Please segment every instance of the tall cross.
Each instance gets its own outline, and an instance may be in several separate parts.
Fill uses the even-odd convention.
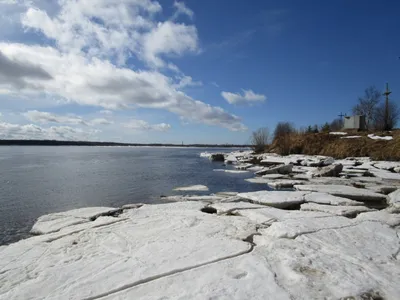
[[[386,83],[386,91],[382,94],[385,95],[385,112],[384,127],[385,125],[384,130],[390,130],[389,117],[389,96],[391,93],[391,91],[389,89],[388,83]]]
[[[338,116],[342,119],[345,115],[346,117],[346,114],[343,115],[342,111]]]

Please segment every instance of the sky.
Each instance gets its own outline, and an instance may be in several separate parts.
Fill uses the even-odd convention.
[[[15,139],[43,139],[130,142],[247,144],[252,131],[267,126],[272,132],[277,122],[287,121],[301,127],[332,121],[341,113],[351,114],[351,109],[367,87],[373,85],[382,91],[387,81],[392,91],[391,99],[400,105],[400,2],[396,0],[338,0],[334,1],[288,0],[184,0],[0,0],[0,138]]]

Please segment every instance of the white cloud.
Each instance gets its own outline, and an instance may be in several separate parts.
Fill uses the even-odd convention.
[[[96,118],[89,121],[90,126],[91,125],[109,125],[115,123],[112,121],[108,120],[104,118]]]
[[[221,87],[215,82],[211,82],[211,84],[217,88]]]
[[[172,19],[176,19],[179,15],[186,15],[191,19],[193,19],[194,15],[194,13],[191,9],[186,6],[184,2],[182,2],[174,1],[174,4],[173,4],[176,9],[176,11],[172,18]]]
[[[123,124],[124,127],[135,130],[136,131],[168,131],[171,127],[170,125],[165,123],[155,124],[149,124],[148,122],[141,120],[132,120],[127,123]]]
[[[38,123],[46,124],[47,123],[60,123],[64,124],[81,125],[88,125],[88,123],[78,116],[67,116],[59,115],[47,112],[42,112],[35,110],[31,111],[29,111],[23,114],[24,117],[33,122]]]
[[[101,114],[108,115],[112,115],[113,113],[113,111],[109,110],[100,110],[99,113]]]
[[[28,33],[38,31],[53,42],[47,45],[22,44],[0,41],[0,93],[23,99],[25,104],[31,99],[42,97],[65,103],[104,108],[104,116],[110,115],[110,109],[117,111],[140,107],[162,109],[176,114],[181,118],[187,121],[223,127],[233,131],[246,130],[240,118],[223,110],[192,98],[180,90],[187,86],[201,85],[201,81],[193,81],[192,77],[184,75],[176,65],[168,61],[171,56],[175,58],[191,52],[196,54],[199,50],[199,41],[196,26],[176,22],[172,19],[160,21],[162,7],[157,1],[147,0],[120,0],[116,3],[108,0],[87,1],[83,0],[62,0],[57,3],[50,1],[27,1],[19,0],[17,10],[21,17],[21,23]],[[101,118],[93,123],[78,116],[63,116],[35,111],[29,117],[39,123],[50,122],[64,124],[84,124],[93,125],[97,122],[105,124],[109,120]],[[125,66],[126,59],[134,55],[149,67],[140,70]],[[193,16],[193,12],[181,2],[175,2],[175,7],[178,13]],[[177,72],[177,77],[169,77],[161,72],[167,69]],[[47,40],[42,38],[38,41],[42,43]],[[51,105],[57,105],[56,101]]]
[[[0,122],[0,138],[7,139],[40,139],[63,140],[82,140],[95,139],[94,134],[98,133],[98,130],[91,130],[85,131],[78,128],[74,128],[66,126],[54,126],[46,128],[31,124],[24,125]]]
[[[31,68],[35,62],[38,68],[48,73],[52,79],[44,80],[33,77],[24,77],[24,86],[19,85],[10,80],[6,81],[7,85],[0,81],[0,89],[4,88],[21,93],[39,93],[45,92],[63,97],[69,101],[82,105],[97,106],[107,109],[123,109],[135,107],[139,107],[165,109],[191,121],[220,126],[236,131],[246,129],[239,117],[228,113],[219,107],[213,107],[203,102],[195,100],[174,88],[172,79],[156,71],[140,71],[136,72],[130,69],[117,67],[108,61],[100,60],[96,58],[88,59],[78,54],[65,54],[51,47],[29,46],[21,44],[0,43],[0,50],[7,58],[20,64],[27,63]]]
[[[263,102],[266,100],[266,96],[262,94],[257,94],[255,93],[251,90],[243,90],[242,94],[238,93],[224,92],[226,91],[221,92],[221,95],[228,103],[233,104],[250,104],[259,102]]]
[[[164,61],[158,56],[167,54],[180,55],[182,55],[187,52],[194,52],[198,51],[198,39],[197,30],[195,26],[174,23],[169,21],[166,22],[158,23],[156,28],[144,35],[144,41],[143,45],[144,51],[144,57],[146,61],[157,67],[164,67]]]
[[[179,78],[179,82],[178,83],[173,85],[176,89],[181,89],[188,86],[201,86],[204,84],[200,81],[193,81],[192,77],[190,76],[184,76],[186,75],[178,77]]]

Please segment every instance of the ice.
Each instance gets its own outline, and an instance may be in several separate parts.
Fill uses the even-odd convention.
[[[266,236],[278,238],[286,238],[293,239],[303,234],[316,232],[323,229],[335,229],[343,227],[352,225],[353,223],[350,219],[343,217],[333,216],[328,217],[312,218],[304,218],[290,219],[278,222],[272,223],[270,227],[260,230],[261,234]]]
[[[296,185],[295,188],[300,191],[306,191],[321,192],[330,194],[335,196],[347,198],[353,200],[366,202],[371,201],[379,201],[386,202],[387,198],[386,196],[381,194],[375,193],[369,190],[363,189],[359,189],[354,187],[342,185]]]
[[[320,229],[315,232],[301,235],[295,239],[279,238],[264,236],[255,236],[256,247],[254,253],[265,257],[274,273],[279,284],[296,299],[390,299],[394,300],[399,299],[400,289],[398,282],[400,275],[400,262],[395,258],[399,248],[398,238],[396,231],[378,222],[364,222],[352,225],[344,225],[350,221],[342,217],[343,224],[337,223],[340,227]],[[314,219],[319,221],[327,219],[322,218]]]
[[[388,225],[392,227],[399,226],[400,224],[400,214],[393,214],[383,210],[379,211],[367,212],[359,214],[355,220],[358,221],[377,221]]]
[[[329,205],[313,203],[305,203],[301,205],[301,210],[306,211],[316,211],[330,213],[334,215],[351,217],[355,216],[360,213],[365,212],[370,212],[375,210],[371,209],[364,206],[349,206],[333,205]]]
[[[358,206],[363,205],[363,203],[345,198],[334,196],[327,193],[316,192],[305,195],[305,201],[314,203],[331,205],[352,206]]]
[[[239,193],[238,196],[242,198],[246,199],[252,202],[252,203],[261,204],[274,207],[281,208],[285,208],[303,203],[304,203],[304,197],[308,192],[302,192],[280,191],[259,191],[257,192]]]
[[[253,246],[241,240],[255,232],[256,228],[243,217],[219,217],[201,212],[201,203],[186,202],[151,206],[146,205],[136,210],[130,210],[123,214],[130,220],[72,234],[50,242],[40,242],[36,240],[20,242],[1,248],[0,277],[0,299],[74,299],[99,298],[160,277],[176,273],[249,252]],[[15,257],[16,250],[22,254]]]
[[[87,207],[73,210],[65,212],[57,213],[50,214],[39,217],[34,225],[31,230],[31,234],[44,234],[58,231],[63,228],[74,225],[89,222],[93,219],[102,214],[112,212],[116,210],[116,208],[108,207]]]
[[[272,207],[267,207],[260,209],[255,209],[241,210],[236,213],[247,218],[256,224],[260,224],[264,225],[271,224],[277,221],[280,221],[293,219],[314,218],[329,217],[333,216],[331,214],[320,212],[303,211],[293,210],[288,210],[280,209]]]
[[[333,135],[347,135],[347,133],[345,132],[331,132],[328,134]]]
[[[271,181],[269,179],[259,178],[261,177],[257,177],[255,178],[248,178],[244,180],[251,183],[265,184],[267,184]]]
[[[393,170],[398,167],[400,167],[400,162],[395,162],[383,161],[373,162],[373,166],[380,169],[389,170]]]
[[[258,255],[248,254],[187,271],[162,278],[154,282],[145,283],[112,295],[102,298],[102,300],[114,300],[137,299],[145,300],[164,299],[185,299],[189,300],[218,299],[224,300],[265,299],[289,300],[293,298],[276,282],[274,273],[269,270],[269,265],[265,258]]]
[[[240,202],[231,202],[215,203],[209,206],[216,209],[218,214],[224,214],[229,213],[236,210],[251,209],[257,209],[266,207],[264,205],[252,204],[253,203],[238,201]]]
[[[193,186],[179,187],[174,189],[174,191],[207,191],[209,190],[207,186],[203,185],[191,185]]]
[[[248,173],[248,171],[246,170],[238,170],[222,169],[215,169],[212,171],[221,172],[230,173],[237,174]]]
[[[169,201],[181,202],[186,201],[199,201],[210,202],[219,201],[223,199],[224,199],[224,197],[215,195],[182,195],[184,196],[178,195],[174,195],[176,196],[165,196],[161,197],[162,200]]]
[[[297,180],[281,179],[283,180],[270,181],[268,184],[269,186],[274,188],[276,189],[287,188],[291,188],[295,185],[299,185],[304,184],[304,181],[302,180]]]

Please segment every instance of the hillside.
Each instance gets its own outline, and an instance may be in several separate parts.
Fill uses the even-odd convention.
[[[372,160],[389,160],[396,161],[400,160],[400,130],[395,130],[391,132],[374,132],[374,136],[392,136],[393,140],[374,140],[367,136],[372,133],[364,132],[347,132],[347,135],[335,135],[327,133],[313,133],[303,134],[297,133],[291,134],[283,139],[276,140],[266,149],[271,152],[275,152],[281,154],[298,154],[321,155],[331,156],[337,158],[370,156]],[[357,138],[347,138],[350,136],[360,136]]]

